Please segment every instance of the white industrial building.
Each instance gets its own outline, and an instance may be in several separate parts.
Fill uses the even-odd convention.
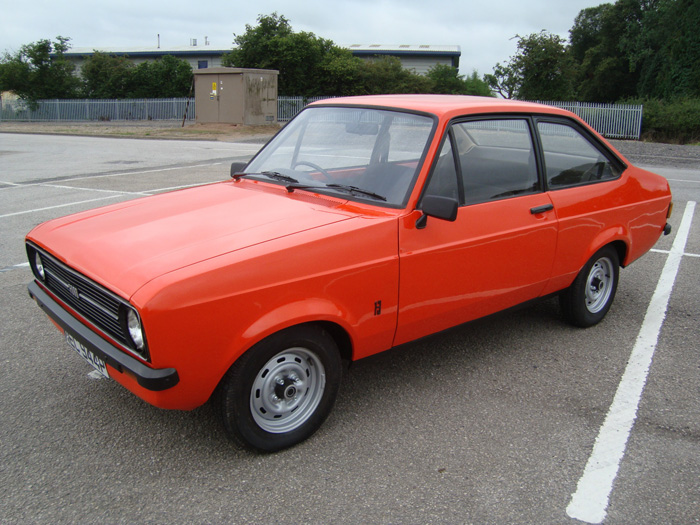
[[[197,39],[192,39],[189,46],[171,47],[166,48],[158,46],[125,48],[124,47],[74,48],[67,51],[64,56],[74,63],[79,70],[85,60],[96,52],[117,56],[124,56],[136,63],[158,59],[165,55],[171,55],[185,60],[192,66],[193,70],[209,68],[217,68],[222,66],[221,61],[223,55],[232,49],[219,49],[211,47],[205,37],[205,45],[197,45]],[[353,55],[363,59],[369,59],[379,56],[394,56],[400,59],[404,68],[415,71],[420,74],[425,74],[432,67],[438,64],[442,64],[458,68],[461,54],[460,45],[388,45],[372,44],[368,45],[354,44],[345,47],[351,51]]]

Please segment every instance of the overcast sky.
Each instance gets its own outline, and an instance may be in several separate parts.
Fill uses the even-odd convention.
[[[72,47],[121,47],[156,46],[159,33],[161,47],[187,46],[193,37],[203,46],[205,35],[213,47],[227,49],[232,47],[234,35],[245,33],[245,24],[256,25],[257,15],[277,12],[289,19],[294,31],[307,31],[345,46],[356,44],[413,45],[424,44],[461,46],[460,72],[466,75],[477,69],[480,76],[491,72],[496,62],[506,62],[516,49],[515,34],[526,35],[545,29],[566,38],[579,10],[606,2],[598,0],[406,0],[332,0],[323,2],[315,0],[189,0],[121,0],[108,2],[97,0],[34,0],[27,2],[16,0],[0,0],[0,51],[17,51],[21,45],[43,39],[53,39],[59,35],[71,38]]]

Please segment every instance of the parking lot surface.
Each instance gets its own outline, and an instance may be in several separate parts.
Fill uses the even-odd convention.
[[[694,205],[700,198],[700,163],[693,153],[679,161],[662,149],[644,151],[639,143],[615,143],[631,160],[669,178],[674,195],[673,234],[660,240],[654,250],[623,271],[613,309],[601,324],[582,331],[562,321],[555,299],[482,320],[353,364],[344,377],[335,409],[320,431],[303,444],[277,454],[258,454],[231,444],[208,404],[191,412],[165,411],[149,406],[112,381],[97,378],[27,295],[26,286],[31,279],[22,239],[32,227],[48,219],[110,203],[228,178],[230,161],[250,159],[261,144],[117,139],[42,135],[0,134],[0,486],[0,523],[146,522],[151,523],[518,523],[700,523],[700,212]],[[605,429],[622,409],[630,430],[617,457]],[[625,392],[629,369],[640,366],[641,390],[636,398]],[[614,471],[609,491],[596,473]],[[615,408],[621,390],[624,408]],[[586,475],[595,474],[588,489]]]

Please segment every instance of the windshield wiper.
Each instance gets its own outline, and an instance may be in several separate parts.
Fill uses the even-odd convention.
[[[321,186],[319,185],[295,184],[290,184],[285,187],[290,194],[296,189],[304,189],[321,190],[325,189],[340,190],[352,194],[358,194],[376,199],[377,200],[386,201],[387,199],[383,196],[376,193],[353,186],[332,183]]]
[[[353,194],[358,194],[366,196],[373,198],[377,200],[386,201],[386,197],[383,196],[368,190],[363,189],[355,186],[347,185],[337,184],[331,183],[333,184],[327,184],[326,187],[336,189],[347,192]]]
[[[260,176],[260,175],[276,180],[293,184],[300,182],[298,180],[292,177],[282,174],[278,172],[270,171],[262,171],[264,172],[244,173],[238,173],[233,175],[234,180],[238,181],[241,177],[253,175],[254,176]]]

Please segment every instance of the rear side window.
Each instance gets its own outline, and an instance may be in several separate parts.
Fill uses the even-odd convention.
[[[620,166],[605,155],[596,147],[581,133],[576,129],[564,123],[538,122],[538,130],[543,149],[547,184],[549,189],[553,190],[615,179],[619,177],[622,171]]]

